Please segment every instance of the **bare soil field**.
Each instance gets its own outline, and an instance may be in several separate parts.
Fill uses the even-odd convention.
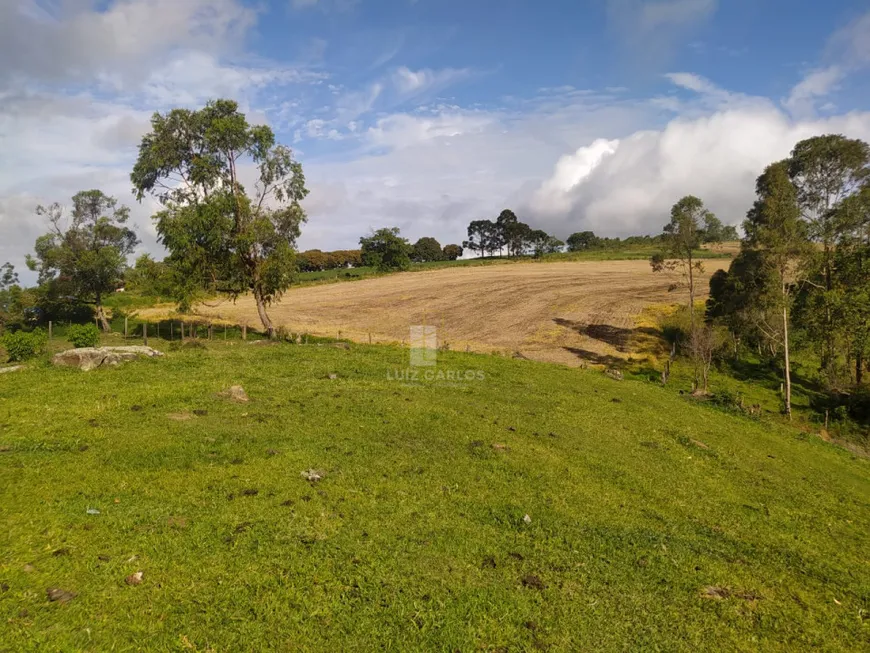
[[[269,311],[275,323],[290,331],[345,338],[361,342],[408,342],[410,325],[436,325],[439,345],[456,349],[520,355],[529,359],[578,365],[583,363],[609,365],[632,354],[645,354],[639,344],[653,335],[649,327],[639,326],[637,318],[648,306],[681,303],[687,300],[684,288],[668,292],[679,277],[653,273],[647,261],[616,261],[547,263],[523,263],[481,267],[460,267],[421,272],[400,273],[372,279],[290,289]],[[197,314],[259,328],[254,301],[247,296],[234,303],[229,301],[197,306]],[[697,282],[701,300],[705,294],[709,275],[730,263],[726,258],[704,261],[706,271]]]

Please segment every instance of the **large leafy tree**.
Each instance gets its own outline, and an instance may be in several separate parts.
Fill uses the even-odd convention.
[[[497,236],[499,243],[499,250],[502,246],[506,246],[508,256],[518,256],[522,254],[528,246],[531,246],[532,236],[532,230],[528,225],[520,221],[512,210],[506,209],[500,213],[495,223]]]
[[[0,326],[4,326],[12,319],[15,300],[16,291],[20,291],[18,274],[15,271],[14,266],[8,262],[0,266]]]
[[[680,273],[684,279],[688,290],[688,307],[690,316],[691,332],[695,331],[695,317],[696,275],[703,272],[703,263],[697,259],[697,251],[703,244],[716,241],[721,233],[721,222],[707,209],[699,198],[692,196],[685,196],[672,207],[670,222],[665,226],[661,237],[663,245],[662,251],[651,258],[652,269],[657,272],[667,271]]]
[[[199,110],[174,109],[166,114],[155,113],[151,121],[151,131],[143,137],[131,178],[138,200],[150,194],[165,207],[154,216],[160,240],[170,252],[169,262],[184,278],[207,290],[225,293],[234,298],[251,291],[264,329],[271,335],[275,330],[266,309],[290,286],[295,270],[295,244],[306,216],[301,203],[308,193],[302,168],[288,147],[279,145],[270,127],[250,125],[234,100],[216,100]],[[241,180],[250,170],[254,185],[248,192]]]
[[[783,349],[784,398],[786,415],[791,416],[791,379],[789,327],[793,293],[804,258],[810,250],[806,223],[802,220],[797,198],[797,191],[788,174],[789,161],[785,160],[769,166],[757,180],[756,189],[758,198],[748,213],[744,224],[745,238],[742,247],[757,252],[767,283],[756,297],[762,308],[768,308],[779,317],[778,328],[769,324],[765,330],[772,337],[777,334]]]
[[[834,298],[834,314],[837,331],[841,333],[845,351],[854,363],[854,377],[856,385],[862,385],[864,365],[870,348],[870,184],[866,184],[862,189],[843,200],[838,209],[838,239],[834,255],[835,281],[832,293]]]
[[[836,247],[842,231],[839,208],[841,203],[857,191],[870,175],[870,146],[865,142],[834,134],[810,138],[799,142],[792,151],[788,166],[789,175],[797,190],[797,197],[802,216],[808,223],[810,236],[820,247],[814,262],[814,290],[808,298],[806,315],[810,338],[820,345],[822,369],[828,369],[837,357],[837,332],[836,317],[838,297],[836,290]]]
[[[454,244],[445,245],[442,252],[444,260],[456,260],[462,257],[463,253],[463,249],[460,245]]]
[[[410,265],[410,256],[414,248],[405,238],[401,237],[399,227],[380,229],[360,239],[360,243],[362,255],[362,260],[365,265],[374,267],[381,271],[406,270]]]
[[[572,252],[583,251],[600,246],[601,242],[601,238],[597,237],[592,231],[585,231],[581,232],[577,232],[570,235],[567,240],[568,251]]]
[[[444,257],[441,245],[435,238],[429,237],[422,237],[413,246],[411,257],[414,261],[421,262],[441,261]]]
[[[463,242],[463,247],[480,253],[481,257],[485,257],[488,251],[492,255],[496,250],[500,250],[504,245],[499,228],[496,223],[490,220],[475,220],[470,223],[467,230],[468,240]]]
[[[733,336],[735,357],[739,356],[740,343],[756,347],[760,353],[766,351],[772,356],[776,355],[780,348],[781,337],[776,326],[780,317],[768,302],[761,301],[761,297],[774,285],[769,267],[765,266],[760,251],[743,247],[730,265],[728,271],[719,270],[712,275],[709,283],[710,293],[707,303],[707,318],[725,326]]]
[[[0,266],[0,291],[4,291],[19,283],[19,277],[14,267],[11,263],[7,262]]]
[[[531,248],[535,257],[539,258],[546,254],[550,254],[560,252],[566,243],[548,234],[542,230],[530,230],[528,237],[528,244]]]
[[[78,192],[72,199],[73,206],[68,221],[63,207],[57,203],[37,207],[36,213],[48,220],[50,231],[36,240],[34,256],[28,256],[27,262],[29,269],[39,272],[39,284],[53,288],[51,294],[74,297],[80,301],[94,305],[97,318],[105,332],[110,329],[103,307],[103,299],[114,291],[123,279],[128,257],[138,243],[135,233],[126,226],[129,216],[129,209],[98,190]]]

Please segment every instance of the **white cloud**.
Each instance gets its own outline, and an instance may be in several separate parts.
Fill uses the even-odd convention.
[[[829,95],[846,76],[846,72],[837,64],[823,69],[812,71],[799,83],[793,88],[788,98],[783,101],[783,106],[793,115],[797,117],[811,116],[814,114],[816,101]]]
[[[657,232],[666,221],[670,206],[683,195],[692,194],[700,197],[728,224],[740,224],[753,199],[755,178],[770,163],[786,157],[796,142],[813,135],[833,132],[870,140],[870,113],[856,113],[822,120],[796,121],[769,103],[752,106],[726,107],[703,117],[690,119],[676,118],[663,129],[639,131],[613,143],[594,143],[561,160],[551,176],[534,194],[528,206],[550,228],[561,234],[586,229],[622,235]]]
[[[256,11],[236,0],[116,0],[103,11],[94,9],[91,2],[64,2],[52,13],[41,8],[49,5],[31,0],[0,3],[0,58],[5,63],[0,70],[0,79],[36,80],[89,79],[100,75],[107,80],[118,80],[145,73],[159,60],[172,56],[177,49],[225,52],[237,47],[256,21]]]
[[[870,65],[870,10],[852,21],[833,35],[827,42],[827,60],[834,62],[824,67],[812,69],[805,76],[792,90],[789,96],[783,100],[783,106],[795,117],[811,117],[816,114],[817,104],[822,104],[819,110],[823,111],[830,110],[833,103],[826,101],[827,97],[839,89],[841,82],[849,75]]]
[[[401,94],[411,95],[440,89],[470,76],[470,72],[466,69],[458,69],[446,68],[441,70],[423,69],[413,71],[404,66],[397,69],[393,77],[396,87]]]
[[[570,199],[574,188],[589,176],[594,169],[598,167],[605,158],[614,154],[619,144],[618,140],[598,139],[591,144],[580,148],[572,155],[563,156],[557,163],[552,177],[543,183],[533,198],[532,203],[533,207],[545,214],[553,215],[563,214],[571,210],[571,203]]]
[[[274,89],[288,84],[313,81],[322,78],[326,75],[301,68],[285,67],[269,63],[260,66],[252,65],[222,64],[214,55],[203,52],[186,52],[159,68],[152,71],[143,84],[135,89],[141,94],[148,105],[157,108],[200,105],[210,99],[220,97],[243,98],[248,94],[268,87]]]

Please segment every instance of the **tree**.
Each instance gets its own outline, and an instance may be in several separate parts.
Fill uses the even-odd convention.
[[[857,191],[870,175],[870,145],[857,139],[848,139],[841,135],[824,135],[800,141],[792,151],[788,166],[789,175],[797,190],[797,199],[803,218],[808,222],[810,237],[822,247],[816,259],[814,275],[819,286],[811,299],[814,314],[810,334],[821,346],[821,367],[826,370],[836,357],[836,330],[834,320],[836,296],[835,291],[835,250],[839,234],[838,206],[844,200]]]
[[[721,235],[718,242],[731,242],[740,240],[740,236],[735,226],[729,225],[725,225],[722,230]]]
[[[160,241],[169,249],[171,263],[189,279],[206,289],[227,294],[234,299],[245,292],[252,292],[262,325],[271,336],[274,328],[265,308],[281,296],[291,283],[295,269],[295,244],[306,216],[300,202],[308,195],[301,164],[295,160],[290,149],[276,142],[272,130],[266,126],[250,126],[234,100],[216,100],[199,110],[174,109],[164,115],[155,113],[151,121],[152,131],[143,137],[131,178],[139,201],[149,194],[158,199],[165,208],[154,216]],[[249,195],[240,181],[240,169],[247,162],[256,166],[254,192]]]
[[[142,254],[136,259],[134,267],[130,268],[126,271],[125,278],[126,285],[129,290],[133,290],[143,295],[175,297],[178,293],[177,288],[178,280],[174,269],[164,261],[156,261],[148,254]]]
[[[546,254],[559,252],[564,246],[563,242],[541,230],[530,230],[528,237],[528,244],[532,249],[535,257],[539,258]]]
[[[684,278],[687,284],[689,296],[688,308],[690,316],[691,332],[695,330],[694,306],[695,302],[695,273],[703,273],[703,264],[696,259],[695,251],[703,244],[709,241],[706,230],[712,227],[715,232],[716,223],[721,224],[712,213],[705,208],[703,203],[698,197],[686,196],[677,202],[672,208],[670,222],[664,227],[662,236],[663,248],[662,252],[653,256],[650,263],[654,272],[669,271],[679,272]]]
[[[431,237],[422,237],[414,244],[411,256],[412,260],[419,262],[429,262],[442,260],[443,253],[440,243],[435,239]]]
[[[758,295],[758,299],[780,315],[780,334],[784,357],[785,413],[791,417],[791,382],[789,328],[792,294],[801,260],[809,251],[806,223],[802,222],[797,190],[789,177],[789,161],[785,160],[769,166],[758,179],[756,185],[757,200],[748,213],[744,225],[745,239],[742,247],[757,252],[770,284]],[[769,327],[767,331],[773,337],[777,330]]]
[[[7,262],[0,266],[0,326],[5,327],[13,317],[16,290],[20,292],[19,279],[14,267],[11,263]]]
[[[470,223],[467,230],[468,240],[463,242],[463,247],[480,253],[481,257],[485,257],[488,251],[491,254],[505,246],[503,241],[502,241],[498,225],[490,220],[477,220]]]
[[[766,268],[759,251],[743,248],[732,261],[727,272],[721,269],[712,275],[709,283],[710,289],[706,313],[707,319],[721,324],[729,330],[733,338],[735,359],[738,355],[741,342],[757,347],[760,352],[767,351],[772,357],[777,354],[781,338],[775,326],[779,317],[761,298],[772,284],[770,271]]]
[[[703,239],[704,243],[721,243],[727,241],[739,240],[739,238],[735,227],[723,225],[721,221],[713,214],[708,214],[705,220],[704,233]]]
[[[506,209],[500,213],[495,223],[495,240],[500,250],[502,246],[507,246],[507,256],[517,256],[522,255],[527,248],[531,246],[532,230],[527,224],[520,222],[515,214],[512,210]]]
[[[19,281],[18,275],[14,267],[11,263],[7,262],[0,266],[0,291],[3,291],[7,290],[14,285],[18,285]]]
[[[410,265],[410,255],[413,248],[407,240],[401,237],[399,227],[379,229],[368,236],[360,238],[363,264],[374,267],[381,271],[406,270]]]
[[[573,252],[583,251],[597,247],[600,245],[601,239],[595,235],[592,231],[584,231],[571,234],[567,239],[568,251]]]
[[[37,215],[46,217],[50,226],[50,232],[38,238],[35,245],[35,256],[28,256],[27,264],[30,269],[38,272],[40,285],[51,285],[61,295],[71,295],[80,301],[94,304],[96,316],[104,331],[109,331],[110,327],[103,308],[103,299],[115,291],[124,276],[127,258],[139,242],[134,232],[125,226],[129,217],[129,209],[98,190],[78,192],[72,199],[73,206],[69,222],[64,225],[64,208],[56,202],[48,207],[38,206],[36,210]]]
[[[838,332],[842,334],[845,345],[844,349],[854,363],[854,379],[856,387],[862,385],[864,364],[867,359],[870,346],[870,183],[866,183],[862,189],[843,200],[837,209],[838,235],[834,256],[833,312]]]
[[[444,260],[457,260],[463,256],[463,249],[461,246],[454,244],[449,244],[444,246],[442,255]]]

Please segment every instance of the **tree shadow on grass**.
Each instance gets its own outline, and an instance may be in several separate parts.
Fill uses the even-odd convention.
[[[554,322],[558,325],[609,345],[621,353],[650,353],[659,354],[664,342],[662,332],[657,329],[649,327],[641,327],[629,329],[606,324],[590,324],[558,318],[554,318]]]
[[[730,359],[723,366],[723,370],[736,379],[743,381],[757,383],[773,389],[777,389],[783,381],[783,374],[781,369],[765,361],[741,359],[737,360]],[[824,390],[818,381],[808,378],[800,370],[800,366],[793,364],[791,376],[793,389],[809,397],[824,395]]]
[[[626,360],[612,355],[602,354],[574,347],[564,347],[563,349],[573,354],[579,358],[591,364],[615,368],[621,368],[628,364]]]

